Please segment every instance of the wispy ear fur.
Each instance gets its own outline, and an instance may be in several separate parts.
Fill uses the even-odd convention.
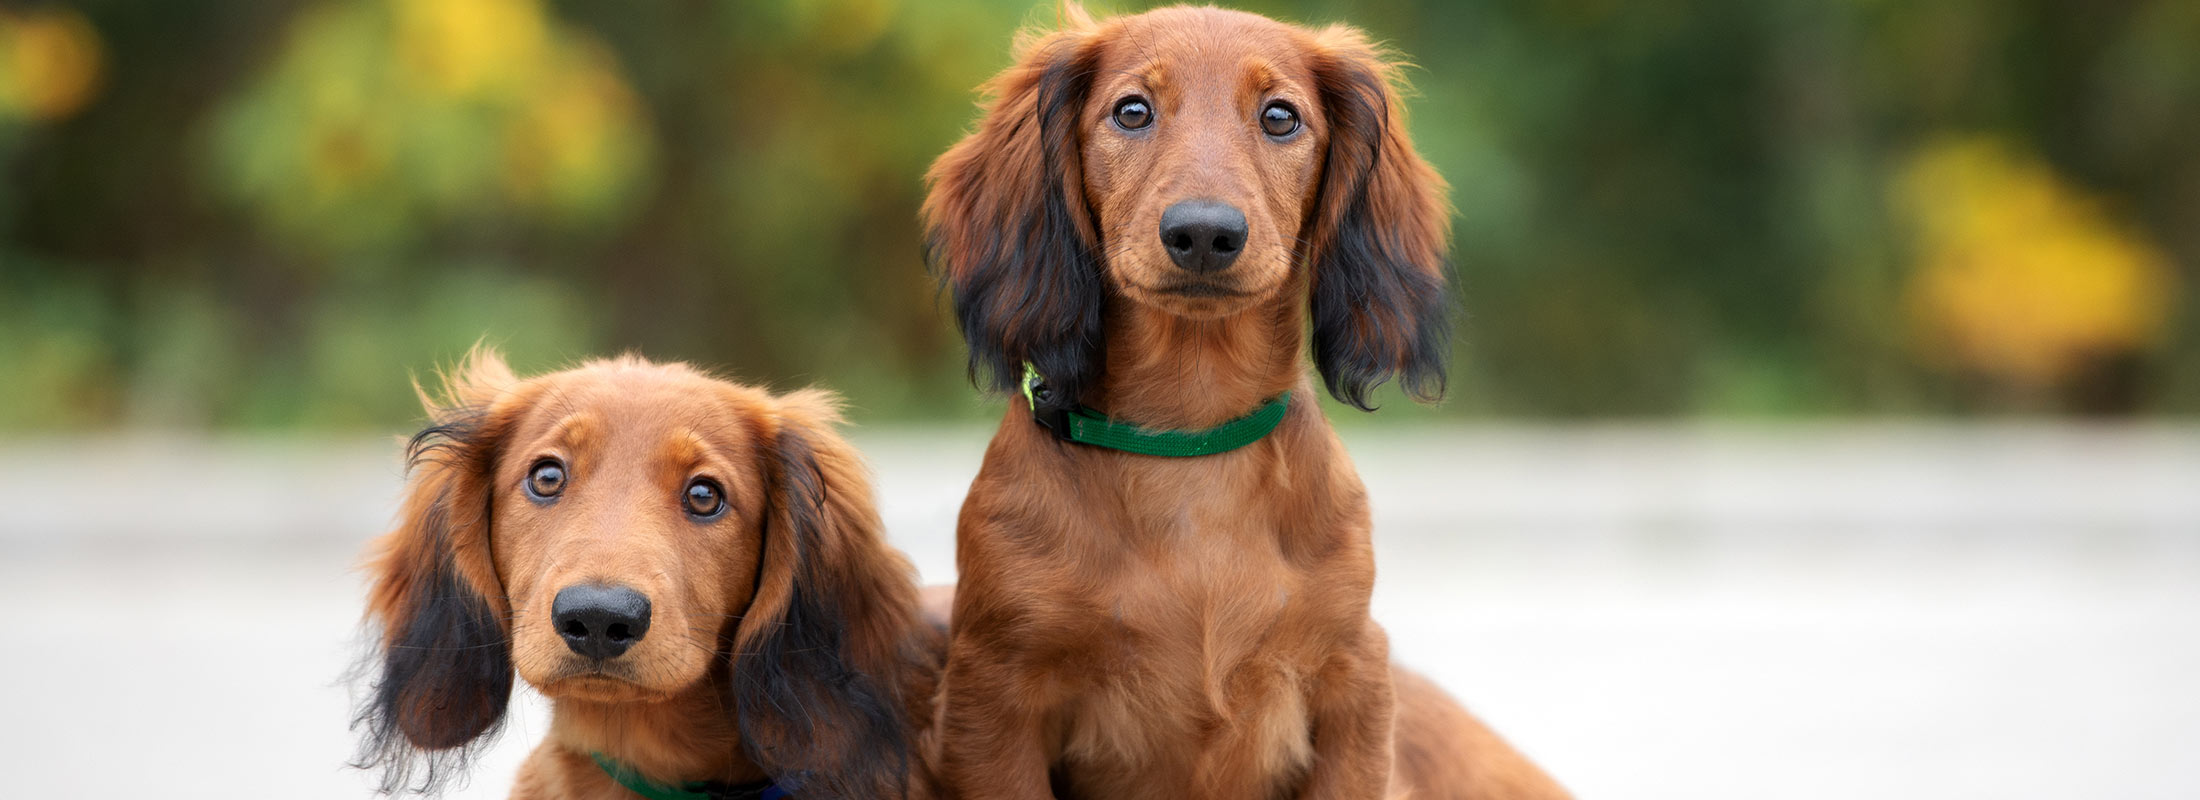
[[[1368,396],[1372,389],[1395,376],[1408,396],[1427,403],[1441,398],[1445,390],[1450,310],[1447,298],[1449,215],[1442,179],[1412,149],[1399,96],[1398,66],[1354,28],[1336,25],[1317,34],[1312,64],[1330,137],[1314,218],[1307,227],[1312,269],[1311,308],[1314,358],[1333,397],[1364,410],[1372,410]]]
[[[458,368],[445,376],[446,396],[441,402],[422,395],[432,423],[411,439],[407,450],[409,479],[396,529],[377,541],[369,567],[373,582],[368,616],[379,623],[378,642],[354,675],[373,682],[352,723],[362,736],[354,766],[381,770],[379,790],[386,794],[409,791],[435,795],[453,776],[462,776],[470,756],[493,738],[504,717],[514,677],[509,661],[509,609],[489,554],[487,485],[497,449],[511,420],[495,412],[495,400],[517,382],[495,352],[477,347]]]
[[[772,447],[772,507],[767,517],[756,592],[736,633],[733,689],[743,743],[753,761],[807,798],[897,798],[907,793],[912,715],[930,701],[919,674],[937,674],[935,650],[915,637],[937,633],[919,621],[913,567],[885,544],[861,458],[832,430],[839,417],[829,394],[798,391],[781,399],[781,424]]]
[[[926,175],[930,189],[923,208],[926,258],[953,298],[958,323],[968,345],[970,378],[984,389],[1011,390],[1017,386],[1029,361],[1054,389],[1047,405],[1072,408],[1103,369],[1105,290],[1097,253],[1095,227],[1083,194],[1079,131],[1080,117],[1100,55],[1088,34],[1093,23],[1079,8],[1064,8],[1065,29],[1023,37],[1015,63],[985,87],[991,100],[977,129],[939,158]]]

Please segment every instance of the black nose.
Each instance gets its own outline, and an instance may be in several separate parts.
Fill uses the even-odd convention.
[[[553,624],[570,649],[581,655],[599,660],[617,657],[643,638],[650,626],[651,604],[647,597],[631,588],[599,585],[576,585],[560,590],[553,602]]]
[[[1211,201],[1195,200],[1176,203],[1165,210],[1160,221],[1161,240],[1172,259],[1180,268],[1196,273],[1216,272],[1228,267],[1243,249],[1247,235],[1247,221],[1239,210],[1227,204]]]

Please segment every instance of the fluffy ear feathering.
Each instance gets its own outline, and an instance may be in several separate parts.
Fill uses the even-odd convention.
[[[1410,397],[1427,403],[1442,398],[1449,347],[1448,256],[1450,213],[1443,180],[1412,148],[1400,96],[1400,65],[1353,27],[1333,26],[1318,33],[1311,55],[1322,103],[1331,131],[1314,216],[1306,228],[1311,279],[1314,358],[1332,395],[1362,410],[1373,410],[1367,395],[1374,387],[1395,376]]]
[[[1100,269],[1095,227],[1084,196],[1078,127],[1097,61],[1090,18],[1072,5],[1067,26],[1055,32],[1026,34],[1017,44],[1015,64],[986,84],[987,110],[976,130],[939,158],[926,175],[930,190],[923,207],[927,259],[953,297],[956,318],[968,344],[971,378],[982,386],[998,390],[1014,389],[1028,361],[1055,385],[1057,402],[1071,405],[1103,367],[1103,321],[1107,296]]]
[[[368,568],[373,578],[368,614],[380,623],[378,648],[360,670],[373,673],[372,689],[353,720],[364,731],[354,766],[380,770],[383,794],[406,790],[431,793],[463,771],[473,752],[490,741],[503,720],[514,677],[509,661],[510,611],[490,557],[488,484],[498,444],[513,421],[520,398],[507,396],[519,382],[497,354],[477,347],[460,366],[445,375],[446,396],[439,400],[421,393],[432,422],[408,442],[408,477],[397,528],[376,543]]]
[[[923,207],[927,260],[953,298],[955,315],[968,346],[970,377],[984,389],[1013,390],[1029,361],[1057,388],[1051,405],[1070,406],[1102,377],[1109,287],[1099,261],[1104,250],[1084,188],[1080,129],[1093,79],[1116,28],[1066,2],[1060,28],[1019,36],[1014,63],[984,86],[983,114],[975,129],[937,160],[926,175],[929,192]],[[1356,29],[1340,25],[1310,33],[1306,48],[1330,132],[1315,202],[1300,232],[1297,259],[1309,273],[1314,360],[1333,396],[1367,411],[1372,388],[1395,377],[1414,400],[1434,401],[1443,395],[1449,345],[1448,262],[1449,215],[1444,183],[1411,146],[1401,101],[1400,64]]]
[[[937,633],[919,621],[913,570],[908,561],[886,545],[861,456],[833,431],[839,419],[836,399],[824,391],[803,391],[781,397],[779,430],[771,452],[773,495],[756,593],[735,635],[734,697],[745,751],[768,772],[801,785],[802,797],[902,797],[912,764],[909,745],[913,715],[931,701],[905,679],[937,670],[937,646],[921,639]]]

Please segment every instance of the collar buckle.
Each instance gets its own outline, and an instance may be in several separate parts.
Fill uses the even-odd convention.
[[[1068,410],[1059,408],[1040,408],[1034,405],[1031,412],[1034,422],[1051,433],[1057,439],[1063,441],[1073,441]]]
[[[1053,433],[1059,441],[1073,441],[1068,410],[1060,407],[1043,408],[1042,403],[1052,401],[1054,393],[1032,363],[1027,361],[1023,363],[1024,373],[1021,383],[1021,393],[1037,424]]]

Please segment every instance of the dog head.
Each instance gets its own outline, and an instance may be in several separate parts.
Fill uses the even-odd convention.
[[[1449,219],[1441,180],[1411,148],[1398,95],[1398,66],[1358,31],[1341,25],[1312,31],[1243,12],[1179,6],[1097,22],[1070,4],[1061,29],[1025,36],[1013,65],[987,85],[991,100],[978,128],[933,164],[924,211],[929,259],[953,293],[975,377],[997,388],[1011,388],[1028,360],[1073,399],[1101,368],[1105,304],[1122,301],[1190,320],[1226,319],[1309,292],[1315,360],[1334,396],[1365,409],[1369,390],[1395,376],[1414,398],[1432,399],[1442,394],[1449,324],[1444,288]]]
[[[777,777],[802,775],[813,795],[838,796],[842,788],[899,784],[908,736],[892,677],[909,657],[907,634],[915,628],[913,579],[907,562],[884,544],[859,459],[831,430],[837,416],[831,396],[813,391],[780,396],[712,379],[683,366],[620,358],[528,380],[518,380],[495,354],[482,352],[450,376],[445,400],[428,402],[433,424],[412,439],[410,475],[398,528],[376,544],[370,614],[380,622],[374,688],[359,719],[366,732],[361,764],[384,767],[384,790],[431,789],[502,721],[515,675],[557,702],[657,703],[713,682],[739,726],[750,759]]]

